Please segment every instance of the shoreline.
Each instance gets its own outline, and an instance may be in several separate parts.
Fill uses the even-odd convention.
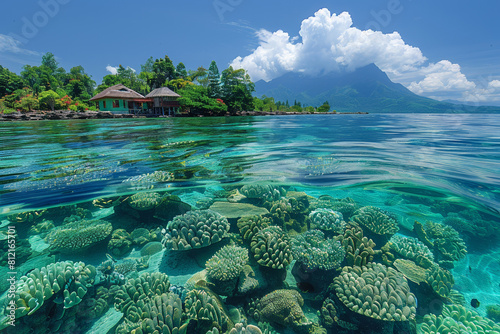
[[[87,119],[115,119],[138,118],[170,118],[170,116],[137,115],[131,114],[114,114],[108,111],[85,111],[81,112],[60,110],[58,111],[35,111],[22,113],[20,112],[5,114],[0,114],[0,122],[5,121],[30,121],[53,120]],[[292,112],[276,111],[272,112],[258,111],[242,111],[235,114],[215,115],[199,115],[181,114],[174,117],[211,117],[234,116],[262,116],[285,115],[313,115],[311,114],[324,115],[353,114],[368,114],[368,112],[339,112],[333,113],[329,112],[325,113],[315,112]]]

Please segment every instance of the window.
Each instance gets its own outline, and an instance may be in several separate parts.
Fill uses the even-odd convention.
[[[107,109],[106,108],[106,101],[103,101],[103,110]]]
[[[113,103],[113,108],[119,108],[119,100],[114,100]]]

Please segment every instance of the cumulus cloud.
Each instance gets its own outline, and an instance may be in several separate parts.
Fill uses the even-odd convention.
[[[107,67],[106,65],[106,70],[112,74],[112,75],[116,75],[118,70],[118,67],[114,67],[109,65]]]
[[[459,65],[446,60],[430,64],[419,48],[406,44],[398,32],[386,34],[379,31],[361,30],[353,26],[353,22],[349,13],[331,14],[328,9],[324,8],[319,10],[312,16],[302,21],[299,36],[290,36],[287,32],[280,30],[273,32],[262,29],[256,33],[260,44],[250,55],[235,58],[230,66],[246,69],[254,81],[262,80],[269,81],[288,72],[301,72],[312,76],[341,71],[350,71],[374,63],[394,81],[401,83],[415,93],[439,99],[453,98],[464,101],[477,101],[479,97],[486,94],[490,100],[500,100],[500,80],[492,80],[485,88],[479,88],[462,73]]]
[[[0,34],[0,52],[7,52],[20,54],[33,55],[39,55],[39,53],[34,51],[28,50],[21,47],[22,43],[14,38],[13,37],[2,34]]]

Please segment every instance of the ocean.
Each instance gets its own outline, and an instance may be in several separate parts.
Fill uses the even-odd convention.
[[[1,332],[14,333],[151,333],[168,329],[176,333],[229,333],[247,325],[247,332],[277,333],[294,332],[396,333],[471,332],[500,331],[500,212],[500,116],[487,114],[402,114],[330,115],[283,116],[0,122],[0,247],[2,251],[0,282],[2,309]]]

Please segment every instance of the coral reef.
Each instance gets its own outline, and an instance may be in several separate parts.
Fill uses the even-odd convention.
[[[246,242],[250,243],[253,237],[261,230],[265,228],[270,226],[272,222],[269,218],[262,216],[251,216],[247,217],[243,217],[238,220],[237,225],[243,240]]]
[[[448,270],[443,269],[436,265],[427,270],[425,280],[427,283],[437,295],[445,299],[449,297],[452,288],[454,284],[454,280],[452,275]]]
[[[468,311],[465,307],[457,305],[445,305],[442,314],[438,316],[432,313],[424,315],[423,323],[418,326],[418,332],[422,334],[472,333],[483,334],[491,333],[489,334],[500,333],[500,325],[489,319],[481,317],[476,313],[472,311]]]
[[[345,221],[348,221],[353,213],[359,208],[359,205],[352,199],[348,197],[341,199],[337,199],[327,195],[323,195],[316,199],[310,199],[310,209],[315,210],[320,208],[329,209],[336,212],[340,212],[342,214]]]
[[[247,263],[249,259],[247,249],[233,245],[227,245],[217,251],[215,255],[208,260],[206,264],[207,275],[209,279],[217,281],[226,281],[238,278],[244,267]]]
[[[158,184],[164,183],[172,181],[174,177],[173,173],[168,172],[164,171],[154,171],[153,173],[149,173],[143,174],[129,178],[122,182],[125,183],[129,186],[130,189],[137,190],[153,189]]]
[[[94,245],[106,239],[112,230],[111,223],[101,220],[80,220],[75,222],[69,223],[58,227],[50,232],[46,237],[46,241],[49,243],[52,250],[70,254],[73,253],[81,252]]]
[[[340,243],[340,242],[333,239],[326,239],[323,232],[316,230],[311,230],[294,237],[291,242],[293,258],[303,264],[309,272],[319,269],[324,270],[330,270],[339,268],[345,256],[345,250]]]
[[[277,323],[295,329],[299,327],[312,325],[305,316],[301,307],[303,306],[304,302],[299,292],[295,290],[281,289],[280,290],[276,290],[262,297],[259,302],[259,306],[262,319],[263,319],[272,323]]]
[[[230,226],[226,218],[217,213],[210,210],[197,210],[190,211],[183,215],[174,217],[168,224],[164,234],[163,243],[167,249],[180,250],[186,250],[205,247],[220,241],[226,236]]]
[[[345,306],[354,312],[372,318],[387,321],[406,321],[414,318],[416,313],[416,301],[415,296],[411,293],[406,279],[394,269],[377,263],[369,263],[362,267],[344,267],[340,276],[336,277],[333,284],[336,295]]]
[[[426,234],[431,238],[431,241],[434,248],[434,254],[437,258],[438,261],[458,261],[465,257],[467,253],[466,245],[456,230],[450,226],[448,226],[428,221],[424,226]]]
[[[426,281],[427,272],[425,268],[419,266],[414,262],[410,260],[402,259],[396,259],[392,265],[400,272],[409,280],[415,283],[419,284]]]
[[[413,261],[417,264],[426,268],[430,267],[433,263],[434,257],[430,249],[417,239],[410,237],[405,237],[398,235],[393,235],[389,241],[389,246],[390,250],[396,252],[398,256],[396,257]]]
[[[311,223],[317,228],[321,230],[327,231],[331,231],[338,234],[342,234],[345,228],[345,223],[343,219],[342,213],[328,209],[322,208],[318,208],[310,213],[309,216]]]
[[[268,201],[270,202],[279,200],[283,196],[285,196],[285,190],[281,187],[268,184],[248,184],[250,185],[245,185],[240,188],[239,192],[245,196],[250,199],[259,199],[263,201]]]
[[[197,333],[205,333],[209,330],[212,330],[214,323],[217,327],[216,328],[224,333],[225,332],[232,327],[229,319],[225,313],[221,308],[218,301],[208,293],[202,290],[194,289],[187,294],[185,302],[185,309],[188,319],[196,321],[194,325]]]
[[[82,262],[65,261],[61,262],[53,263],[39,269],[35,269],[17,281],[14,295],[11,300],[16,302],[15,317],[19,318],[27,315],[31,315],[39,309],[49,299],[57,294],[62,298],[65,310],[79,304],[87,292],[88,288],[94,284],[94,279],[96,275],[96,271],[94,267],[90,265],[86,265]],[[7,307],[5,307],[4,314],[8,313]]]
[[[111,238],[107,246],[108,251],[112,256],[117,257],[122,257],[127,254],[132,250],[133,241],[131,236],[126,230],[122,229],[118,229],[113,231]]]
[[[373,260],[375,253],[374,247],[376,246],[373,240],[369,239],[363,235],[363,230],[358,226],[354,224],[348,223],[343,235],[339,239],[346,252],[346,265],[351,266],[361,266],[365,265]]]
[[[252,238],[251,245],[251,250],[256,261],[262,266],[278,269],[286,268],[292,260],[292,255],[289,238],[282,230],[280,227],[274,226],[270,226],[260,231]]]
[[[154,192],[141,192],[133,195],[128,198],[128,203],[132,208],[136,210],[143,211],[154,209],[160,202],[161,198],[161,194]]]
[[[376,244],[382,245],[386,243],[390,238],[393,235],[399,230],[397,219],[391,214],[379,208],[372,206],[364,206],[354,212],[350,219],[360,225],[368,236],[373,239]]]

